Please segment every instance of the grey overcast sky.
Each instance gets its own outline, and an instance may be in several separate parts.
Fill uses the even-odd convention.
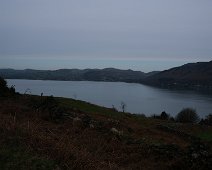
[[[75,68],[96,68],[113,67],[125,69],[130,69],[146,71],[161,70],[180,65],[188,62],[205,61],[212,60],[212,0],[0,0],[0,68],[10,68],[23,69],[27,68],[42,69]]]

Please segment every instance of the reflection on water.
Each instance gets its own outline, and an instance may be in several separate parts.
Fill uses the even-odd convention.
[[[112,107],[113,104],[117,109],[120,109],[120,105],[122,101],[127,105],[126,111],[134,113],[143,113],[147,115],[159,114],[163,111],[165,111],[173,116],[177,114],[182,108],[189,107],[196,109],[198,113],[202,116],[212,113],[212,95],[208,94],[191,91],[181,90],[174,90],[162,89],[133,83],[111,82],[100,82],[78,81],[52,81],[30,80],[7,80],[9,85],[15,85],[17,92],[24,93],[28,88],[28,93],[35,94],[41,94],[42,92],[46,95],[50,95],[66,97],[73,98],[108,107]]]

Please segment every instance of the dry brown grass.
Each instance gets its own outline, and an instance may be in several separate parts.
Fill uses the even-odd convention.
[[[101,128],[95,126],[95,128],[73,126],[72,119],[67,119],[62,123],[57,123],[42,118],[42,112],[34,110],[26,104],[28,99],[29,98],[19,97],[19,99],[9,100],[2,100],[0,104],[0,127],[1,133],[17,135],[22,144],[28,148],[28,150],[34,151],[58,162],[62,170],[63,169],[99,169],[103,170],[112,169],[166,169],[174,166],[181,159],[177,152],[173,157],[174,151],[170,151],[170,153],[163,153],[159,152],[152,147],[151,144],[176,144],[180,149],[184,149],[189,143],[189,142],[175,135],[160,130],[155,127],[160,121],[145,118],[144,123],[139,120],[135,119],[131,116],[127,118],[115,120],[110,119],[104,115],[91,113],[88,115],[97,122],[101,122],[103,124]],[[123,131],[123,136],[114,135],[110,131],[111,126]],[[79,116],[85,113],[75,113]],[[141,142],[128,142],[131,141],[140,141]]]

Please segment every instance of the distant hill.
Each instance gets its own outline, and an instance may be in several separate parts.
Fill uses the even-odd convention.
[[[122,70],[113,68],[97,69],[82,69],[84,70],[76,69],[70,69],[48,70],[37,70],[27,69],[23,70],[5,69],[0,69],[0,77],[7,79],[19,79],[42,80],[52,80],[75,81],[94,81],[117,82],[122,82],[139,83],[161,87],[170,88],[174,87],[175,88],[191,88],[193,89],[200,88],[200,89],[204,87],[212,89],[212,61],[208,62],[204,62],[190,63],[177,67],[172,68],[161,72],[157,71],[146,73],[140,71],[126,70]]]
[[[135,82],[135,83],[139,82],[146,77],[150,75],[154,74],[154,72],[149,73],[145,73],[140,71],[127,70],[123,70],[112,68],[106,68],[104,69],[86,69],[82,70],[78,69],[70,69],[50,70],[37,70],[27,69],[23,70],[5,69],[0,69],[0,76],[1,76],[6,79],[22,79],[43,80],[56,80],[75,81],[102,81],[123,82]]]
[[[190,63],[183,65],[179,67],[172,68],[168,70],[163,71],[147,77],[141,81],[143,83],[151,85],[166,87],[192,87],[212,87],[212,61],[209,62],[204,62]]]

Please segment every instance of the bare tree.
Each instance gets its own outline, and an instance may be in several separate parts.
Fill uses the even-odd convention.
[[[31,92],[30,88],[27,88],[24,93],[24,94],[28,94],[26,93],[31,94]]]
[[[127,107],[126,102],[125,104],[122,100],[121,105],[121,107],[123,114],[126,110],[126,105]]]
[[[75,93],[74,92],[73,96],[76,101],[77,98],[77,94]]]

